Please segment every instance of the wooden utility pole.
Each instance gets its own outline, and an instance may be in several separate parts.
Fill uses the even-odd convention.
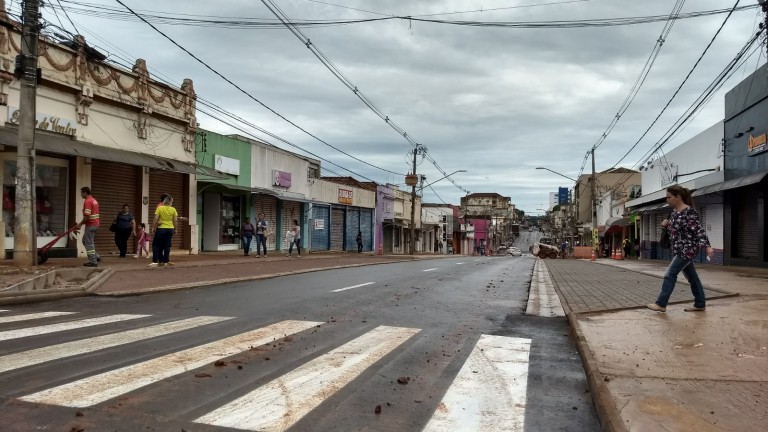
[[[595,159],[594,154],[595,149],[594,146],[591,150],[592,166],[592,170],[590,182],[591,186],[591,190],[592,222],[592,239],[596,238],[595,237],[595,232],[594,232],[597,228],[597,209],[596,186]],[[593,248],[596,254],[598,254],[597,243],[593,241]]]
[[[37,56],[39,33],[39,0],[24,0],[20,64],[21,70],[17,154],[17,167],[16,171],[14,241],[14,251],[13,260],[15,265],[25,267],[37,265],[36,243],[35,190],[35,152],[34,145],[36,121]]]

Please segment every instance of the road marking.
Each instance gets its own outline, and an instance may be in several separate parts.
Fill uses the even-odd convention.
[[[0,309],[0,312],[8,312],[8,310],[4,310]]]
[[[462,265],[466,263],[464,262],[460,262],[456,263],[456,265]]]
[[[201,316],[181,320],[118,333],[100,336],[82,340],[69,342],[26,351],[0,357],[0,373],[63,358],[74,356],[169,334],[205,325],[232,319],[228,317]]]
[[[72,407],[88,407],[167,378],[204,366],[222,358],[228,357],[286,336],[322,324],[317,322],[287,320],[269,326],[142,362],[65,384],[19,398],[25,401]]]
[[[121,314],[119,315],[112,315],[96,318],[92,318],[72,321],[68,322],[39,326],[16,330],[12,330],[0,332],[0,341],[8,340],[63,331],[88,327],[134,319],[149,317],[149,315]]]
[[[4,317],[0,318],[0,324],[5,323],[15,322],[29,320],[45,318],[50,317],[61,316],[75,314],[75,312],[40,312],[42,313],[37,313],[20,315]]]
[[[534,267],[526,310],[526,315],[533,315],[549,317],[556,316],[561,317],[565,316],[565,314],[546,266],[542,260],[536,260]]]
[[[433,271],[438,269],[436,268],[432,268],[428,269],[422,270],[424,272],[428,272]]]
[[[498,336],[482,335],[423,431],[430,432],[456,431],[460,430],[475,431],[524,431],[526,398],[528,367],[531,339]]]
[[[481,259],[476,259],[473,261],[477,262],[482,260]]]
[[[357,288],[373,284],[376,282],[366,282],[368,283],[364,283],[339,289],[333,290],[329,292],[339,292],[343,291]]]
[[[420,331],[418,329],[381,326],[309,362],[249,393],[195,420],[197,423],[255,431],[282,431],[288,429],[304,416],[358,376],[366,369]]]

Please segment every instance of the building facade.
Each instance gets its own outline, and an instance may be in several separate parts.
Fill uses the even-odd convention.
[[[99,202],[102,225],[96,236],[96,249],[103,255],[118,252],[108,225],[126,203],[138,222],[151,223],[156,203],[161,193],[170,193],[181,216],[196,215],[196,175],[201,168],[195,165],[196,98],[192,81],[187,79],[176,88],[151,80],[145,61],[138,59],[130,71],[97,60],[83,37],[77,36],[66,45],[41,38],[39,45],[39,66],[42,78],[37,89],[35,157],[36,170],[33,188],[36,204],[37,247],[50,242],[80,220],[82,203],[79,189],[88,185]],[[20,24],[10,19],[4,12],[4,2],[0,2],[0,69],[0,173],[3,179],[3,210],[0,231],[5,241],[6,258],[13,249],[17,128],[19,112],[19,83],[13,73],[14,60],[20,52]],[[193,224],[181,224],[173,240],[173,251],[197,252],[198,226]],[[57,242],[49,256],[85,256],[85,251],[79,242],[64,237]]]

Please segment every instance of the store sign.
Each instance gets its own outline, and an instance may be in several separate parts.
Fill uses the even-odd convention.
[[[214,155],[215,169],[220,172],[235,175],[240,175],[240,160],[218,155]]]
[[[273,186],[277,186],[281,187],[290,188],[291,186],[291,173],[287,172],[283,172],[278,170],[273,170]]]
[[[748,141],[748,155],[752,156],[768,151],[768,134],[764,133],[756,136],[750,135]]]
[[[324,220],[322,219],[315,219],[314,222],[314,228],[317,230],[323,230],[324,228]]]
[[[36,113],[36,129],[47,131],[70,136],[76,136],[77,134],[76,122],[71,120],[40,113]],[[7,122],[18,125],[19,121],[20,113],[19,109],[9,106],[8,109],[8,113]]]
[[[353,204],[353,191],[351,190],[339,188],[338,191],[338,202],[344,204]]]

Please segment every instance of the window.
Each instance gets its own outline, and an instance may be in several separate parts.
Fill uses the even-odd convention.
[[[55,160],[52,164],[46,164],[46,158],[38,157],[35,173],[35,208],[38,242],[38,246],[43,245],[68,229],[66,220],[67,206],[67,168],[63,166],[55,166],[54,164],[66,164],[66,161]],[[14,233],[16,198],[16,159],[5,159],[3,163],[3,201],[2,216],[5,227],[5,249],[13,249],[14,245],[13,239]],[[66,244],[66,239],[62,239],[62,246]]]

